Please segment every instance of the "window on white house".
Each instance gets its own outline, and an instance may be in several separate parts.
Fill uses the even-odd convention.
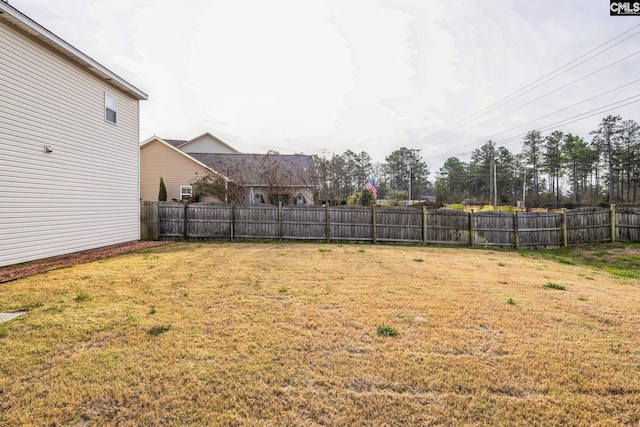
[[[117,122],[117,98],[111,94],[105,93],[105,120],[114,124],[118,123]]]
[[[180,195],[181,195],[180,199],[183,200],[190,199],[192,196],[192,186],[181,186],[180,189]]]

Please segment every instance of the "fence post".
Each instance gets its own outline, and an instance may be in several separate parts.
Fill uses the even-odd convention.
[[[188,204],[187,202],[183,202],[184,204],[184,221],[183,238],[184,240],[188,240]]]
[[[562,209],[561,217],[562,247],[567,247],[568,245],[568,234],[566,216],[566,208]]]
[[[472,248],[474,244],[474,213],[473,209],[471,209],[469,215],[469,244]]]
[[[230,240],[233,241],[234,239],[235,216],[235,212],[236,208],[235,202],[231,205],[231,209],[230,228]]]
[[[423,245],[426,245],[427,241],[427,236],[428,238],[427,231],[427,217],[428,211],[426,206],[423,206]]]
[[[282,241],[283,236],[283,232],[282,213],[282,201],[278,201],[278,229],[279,241]]]
[[[377,242],[377,212],[376,205],[372,205],[372,240],[375,245]]]
[[[615,242],[616,238],[615,233],[616,235],[616,217],[615,204],[611,204],[610,207],[610,223],[611,243]]]
[[[326,224],[325,228],[326,242],[329,243],[330,241],[330,214],[329,203],[325,203],[325,216]]]
[[[514,241],[515,249],[519,249],[519,244],[518,225],[518,212],[516,211],[513,218],[514,222]]]

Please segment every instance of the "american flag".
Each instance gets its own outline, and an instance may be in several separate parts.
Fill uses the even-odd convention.
[[[374,199],[377,199],[377,190],[375,186],[375,179],[371,179],[370,181],[365,184],[365,189],[369,190],[372,194]]]

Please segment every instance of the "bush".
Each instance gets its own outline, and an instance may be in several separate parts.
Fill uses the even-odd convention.
[[[160,326],[155,326],[151,327],[148,331],[148,334],[153,336],[157,336],[170,330],[171,329],[171,325],[158,325]]]
[[[398,331],[394,328],[390,326],[384,325],[382,325],[377,327],[377,334],[380,336],[396,336],[398,335]]]
[[[167,192],[165,184],[162,177],[160,179],[159,187],[159,191],[158,200],[161,201],[166,201],[167,199]]]

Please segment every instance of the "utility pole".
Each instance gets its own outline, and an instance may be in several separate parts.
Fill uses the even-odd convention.
[[[496,176],[497,176],[496,172],[497,166],[494,162],[493,169],[493,179],[494,187],[493,185],[494,195],[494,210],[496,209],[497,203],[497,181]]]
[[[493,186],[495,186],[495,182],[493,182],[494,157],[493,148],[492,146],[491,148],[491,152],[489,172],[489,193],[490,203],[493,204],[492,202],[493,194]],[[494,210],[495,208],[495,203],[494,205]]]
[[[523,204],[523,208],[526,208],[526,168],[525,166],[523,173],[523,200],[522,198]]]

